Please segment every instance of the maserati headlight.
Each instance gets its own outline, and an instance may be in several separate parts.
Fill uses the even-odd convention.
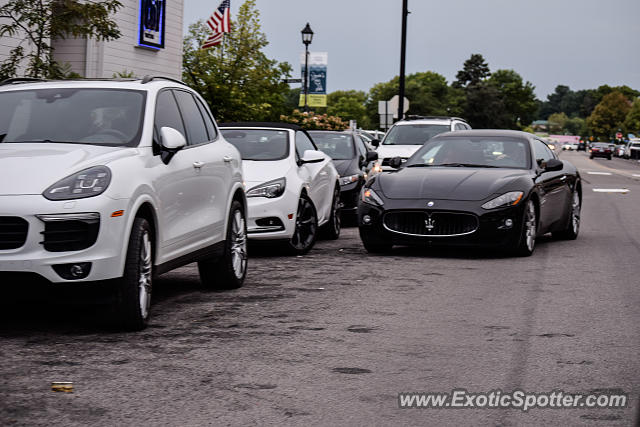
[[[515,206],[522,200],[524,193],[520,191],[515,191],[513,192],[509,192],[495,198],[489,201],[482,205],[482,209],[492,209],[502,207],[511,206]]]
[[[45,190],[43,196],[50,200],[66,200],[86,198],[96,196],[104,192],[110,184],[111,178],[111,170],[105,166],[96,166],[84,170],[69,176],[59,181]]]
[[[359,174],[357,174],[353,175],[340,177],[340,185],[344,186],[358,181],[360,176]]]
[[[284,177],[278,179],[261,184],[252,188],[246,193],[246,197],[260,197],[273,198],[280,197],[284,192],[286,184],[286,180]]]
[[[379,197],[373,189],[369,188],[363,188],[363,190],[361,194],[361,200],[365,203],[370,204],[376,206],[382,206],[384,203],[380,197]]]

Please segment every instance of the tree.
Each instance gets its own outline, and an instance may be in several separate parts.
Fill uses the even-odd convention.
[[[588,135],[588,129],[586,125],[586,120],[582,118],[578,117],[574,117],[567,120],[564,125],[563,129],[566,134],[573,135]]]
[[[630,110],[627,115],[624,122],[624,126],[628,132],[632,132],[640,135],[640,98],[636,98],[632,105]]]
[[[524,126],[531,124],[537,111],[537,104],[533,85],[528,81],[525,83],[520,75],[512,70],[498,70],[490,76],[487,82],[499,91],[502,97],[504,110],[501,115],[505,116],[500,120],[505,122],[507,128],[518,129]]]
[[[296,124],[307,130],[315,130],[319,129],[328,130],[345,130],[348,126],[348,122],[344,122],[340,117],[332,116],[325,114],[317,114],[313,112],[302,112],[296,108],[291,115],[281,115],[279,119],[283,122]]]
[[[456,76],[456,82],[453,83],[454,87],[465,88],[470,85],[475,85],[489,77],[491,73],[489,67],[484,58],[481,54],[472,54],[470,58],[464,62],[463,69],[458,72]]]
[[[563,112],[555,113],[550,115],[548,119],[549,125],[549,133],[554,134],[559,134],[563,132],[565,128],[566,123],[569,121],[569,117]]]
[[[266,57],[262,50],[268,43],[266,37],[260,30],[259,13],[256,9],[255,0],[247,0],[241,5],[236,20],[232,21],[231,33],[225,35],[224,40],[220,45],[204,50],[200,48],[208,33],[206,25],[201,21],[189,26],[188,33],[183,42],[183,80],[201,95],[209,104],[217,120],[222,121],[277,121],[281,115],[291,112],[286,107],[290,91],[288,84],[283,82],[283,78],[289,77],[292,69],[288,63],[279,63]]]
[[[62,78],[65,73],[64,65],[56,62],[53,54],[52,41],[69,37],[90,38],[107,41],[119,38],[120,34],[115,21],[109,17],[123,5],[117,0],[97,0],[89,2],[78,0],[10,0],[0,8],[0,18],[5,18],[5,23],[0,25],[0,36],[23,37],[17,46],[11,50],[8,57],[0,66],[0,80],[16,76],[20,67],[24,64],[27,76],[37,78]],[[25,51],[25,43],[32,48]]]
[[[631,108],[631,103],[626,96],[620,92],[614,91],[603,97],[601,102],[596,106],[593,112],[587,119],[587,124],[591,132],[599,138],[608,139],[619,129],[624,130],[624,122]]]
[[[347,91],[336,91],[329,94],[327,98],[327,115],[340,117],[343,121],[356,120],[359,126],[363,128],[369,128],[371,124],[370,120],[368,116],[365,104],[367,100],[367,93],[360,91],[351,90]]]
[[[406,77],[405,96],[410,100],[410,108],[406,114],[427,115],[461,115],[464,111],[465,96],[463,90],[459,88],[454,88],[448,85],[445,77],[437,73],[428,71],[411,74]],[[396,75],[391,81],[375,84],[370,90],[366,107],[371,123],[379,123],[378,106],[378,101],[386,101],[398,94],[399,79]]]
[[[505,108],[502,95],[497,87],[486,82],[480,82],[474,85],[470,85],[465,89],[466,97],[466,107],[464,117],[473,128],[510,128],[509,118],[504,114]]]

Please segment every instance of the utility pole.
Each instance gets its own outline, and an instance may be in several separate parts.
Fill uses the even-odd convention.
[[[399,85],[398,119],[402,119],[404,116],[404,109],[405,87],[405,73],[406,51],[407,22],[408,10],[408,0],[403,0],[402,21],[401,50],[400,68]]]

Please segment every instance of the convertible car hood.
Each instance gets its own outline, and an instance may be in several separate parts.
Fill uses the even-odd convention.
[[[285,160],[269,161],[263,161],[243,160],[242,164],[243,170],[243,175],[247,191],[256,185],[284,177],[286,177],[291,167],[291,159],[283,159]]]
[[[495,193],[508,183],[526,174],[526,171],[510,169],[483,169],[460,167],[443,167],[419,168],[404,168],[395,173],[381,174],[378,179],[384,196],[390,199],[428,199],[477,201],[482,200]]]
[[[97,146],[92,145],[41,143],[1,143],[0,148],[0,195],[15,195],[40,194],[47,188],[66,176],[92,166],[99,165],[105,165],[116,157],[120,156],[123,150],[136,150],[130,148]]]

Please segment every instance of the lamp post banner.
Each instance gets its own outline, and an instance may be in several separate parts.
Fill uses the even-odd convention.
[[[309,64],[308,99],[308,105],[311,107],[326,107],[327,89],[327,76],[328,52],[309,52],[308,64]],[[305,54],[301,53],[301,67],[303,82],[305,74]],[[302,93],[299,106],[304,106],[304,96]]]

